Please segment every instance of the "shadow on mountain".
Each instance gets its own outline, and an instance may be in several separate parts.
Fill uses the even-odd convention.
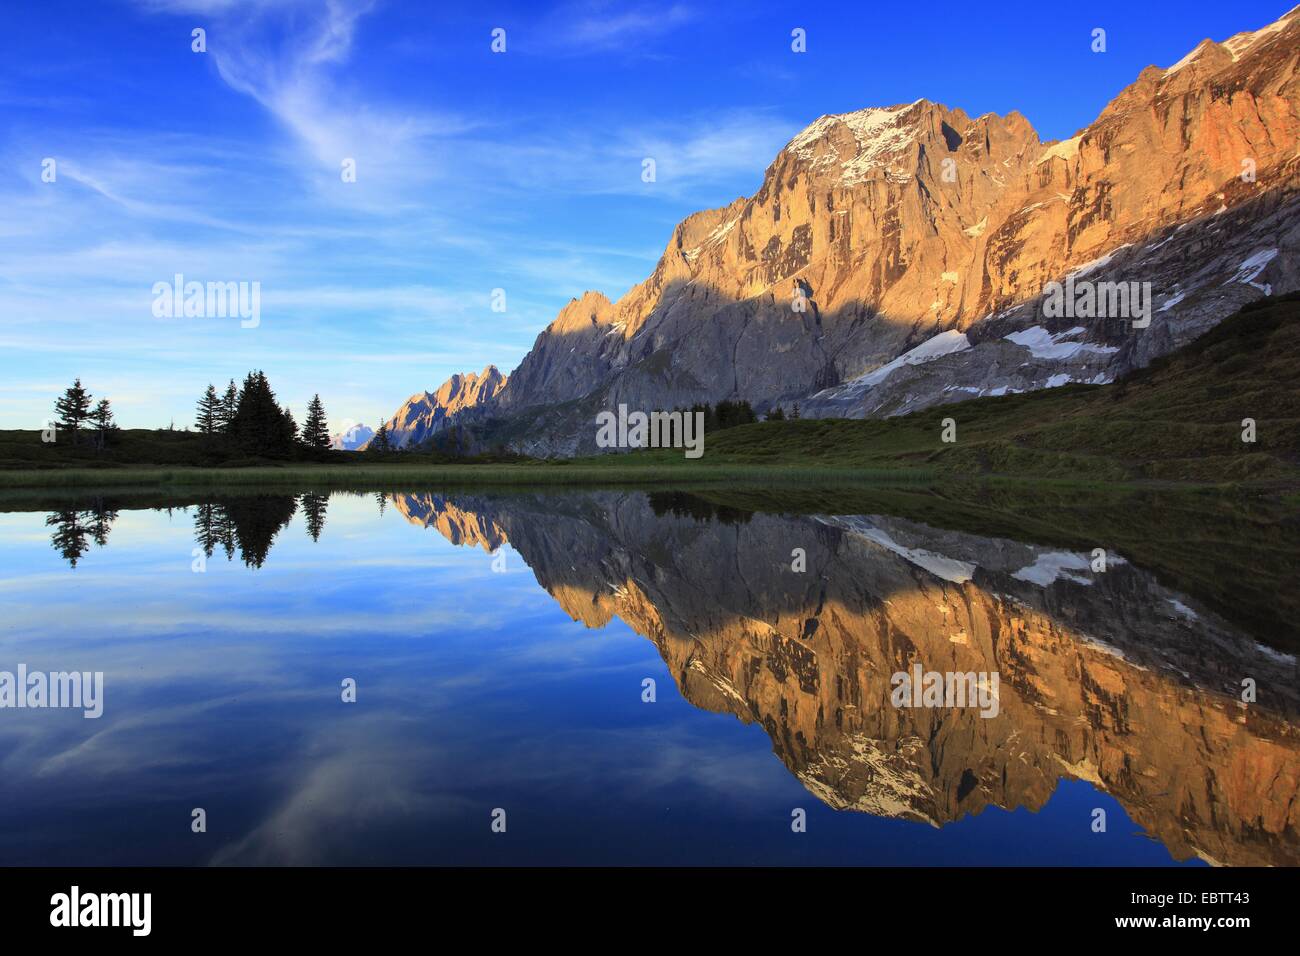
[[[985,290],[974,304],[932,311],[928,293],[915,309],[881,309],[889,285],[908,272],[905,263],[878,277],[874,294],[823,311],[820,298],[835,295],[804,272],[795,272],[763,294],[739,300],[702,280],[664,281],[655,305],[629,338],[617,305],[593,293],[569,304],[512,375],[499,401],[452,417],[456,447],[481,452],[504,447],[543,457],[595,454],[595,414],[621,404],[646,412],[745,399],[761,412],[778,405],[788,413],[797,401],[816,416],[851,417],[897,415],[986,395],[1009,395],[1042,389],[1050,383],[1110,381],[1184,346],[1258,297],[1265,286],[1241,277],[1241,262],[1264,245],[1287,245],[1286,232],[1300,209],[1300,200],[1282,187],[1241,198],[1231,208],[1116,239],[1114,253],[1088,267],[1088,282],[1151,282],[1151,326],[1133,329],[1130,318],[1044,316],[1041,281],[1029,289]],[[965,332],[969,347],[923,361],[898,363],[880,382],[862,384],[861,377],[948,330]],[[1031,349],[1006,340],[1005,335],[1036,326],[1049,335],[1098,348]],[[1294,286],[1290,251],[1276,258],[1278,293]],[[796,286],[805,291],[803,311],[794,311]],[[935,276],[935,297],[952,283]],[[1270,415],[1267,405],[1253,409],[1254,417]],[[796,269],[814,270],[816,262],[795,265]],[[1241,183],[1224,186],[1237,197]],[[834,390],[811,401],[812,393]]]

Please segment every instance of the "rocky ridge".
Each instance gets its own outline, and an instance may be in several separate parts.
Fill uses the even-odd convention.
[[[412,395],[385,424],[391,446],[398,449],[412,448],[424,443],[448,425],[460,413],[491,403],[507,384],[507,378],[493,365],[489,365],[480,373],[458,373],[453,375],[434,392],[425,392]]]

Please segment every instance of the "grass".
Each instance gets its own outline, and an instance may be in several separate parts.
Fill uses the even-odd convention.
[[[893,469],[825,469],[802,467],[704,466],[686,471],[673,465],[620,464],[618,460],[589,464],[551,463],[458,465],[382,464],[335,467],[316,464],[242,468],[128,467],[108,469],[0,470],[0,493],[30,491],[48,494],[63,490],[78,493],[132,489],[346,489],[401,488],[407,490],[420,485],[447,487],[629,486],[737,484],[828,485],[869,482],[922,483],[936,479],[933,471]]]

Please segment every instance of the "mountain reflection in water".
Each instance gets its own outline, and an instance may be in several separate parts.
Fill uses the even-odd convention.
[[[1195,856],[1222,864],[1295,864],[1300,820],[1300,738],[1296,730],[1295,658],[1260,646],[1116,555],[1095,575],[1090,556],[952,532],[889,516],[785,516],[693,513],[669,496],[599,493],[569,499],[399,495],[394,503],[411,521],[436,529],[454,543],[489,547],[509,540],[547,591],[575,621],[599,628],[616,615],[655,644],[685,697],[699,707],[761,724],[782,761],[817,797],[833,807],[942,825],[988,806],[1041,808],[1063,776],[1085,780],[1110,793],[1179,859]],[[974,709],[900,709],[890,705],[890,676],[919,662],[928,671],[1000,673],[1000,715],[987,720]],[[1269,706],[1240,701],[1244,678],[1252,678]],[[806,554],[806,572],[791,571],[796,547]]]
[[[1093,571],[1094,555],[951,530],[884,514],[785,515],[719,507],[687,494],[629,492],[499,494],[365,494],[456,545],[493,553],[508,543],[567,616],[591,629],[618,619],[653,643],[681,693],[693,706],[762,726],[780,760],[808,791],[832,808],[943,826],[991,807],[1041,809],[1065,779],[1084,781],[1109,794],[1179,861],[1194,858],[1225,865],[1300,864],[1300,742],[1295,658],[1238,630],[1193,596],[1171,590],[1120,554],[1107,551],[1105,572]],[[313,542],[327,534],[329,496],[259,494],[187,503],[198,552],[239,558],[253,572],[271,565],[271,546],[299,512]],[[970,708],[899,708],[890,704],[891,676],[919,664],[925,671],[998,673],[1000,707],[991,719]],[[101,500],[50,514],[51,543],[75,568],[92,544],[106,546],[123,504]],[[1258,702],[1242,702],[1243,681],[1253,681]]]

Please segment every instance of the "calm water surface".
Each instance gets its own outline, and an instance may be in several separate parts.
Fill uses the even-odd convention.
[[[65,709],[0,709],[0,863],[12,864],[1282,864],[1300,863],[1296,661],[1266,635],[1246,633],[1116,551],[1099,574],[1089,553],[971,534],[887,514],[790,515],[719,511],[678,495],[595,492],[495,495],[443,493],[221,496],[157,506],[101,500],[0,516],[0,670],[104,672],[104,716]],[[927,670],[999,674],[999,713],[987,718],[976,708],[897,708],[890,703],[891,675],[919,663]],[[1258,703],[1240,701],[1243,677],[1257,683]],[[206,810],[207,833],[191,832],[193,809]],[[491,831],[495,809],[505,810],[506,833]],[[356,681],[356,703],[341,700],[346,678]],[[796,810],[806,814],[806,833],[791,829]],[[791,570],[799,548],[807,569]]]

